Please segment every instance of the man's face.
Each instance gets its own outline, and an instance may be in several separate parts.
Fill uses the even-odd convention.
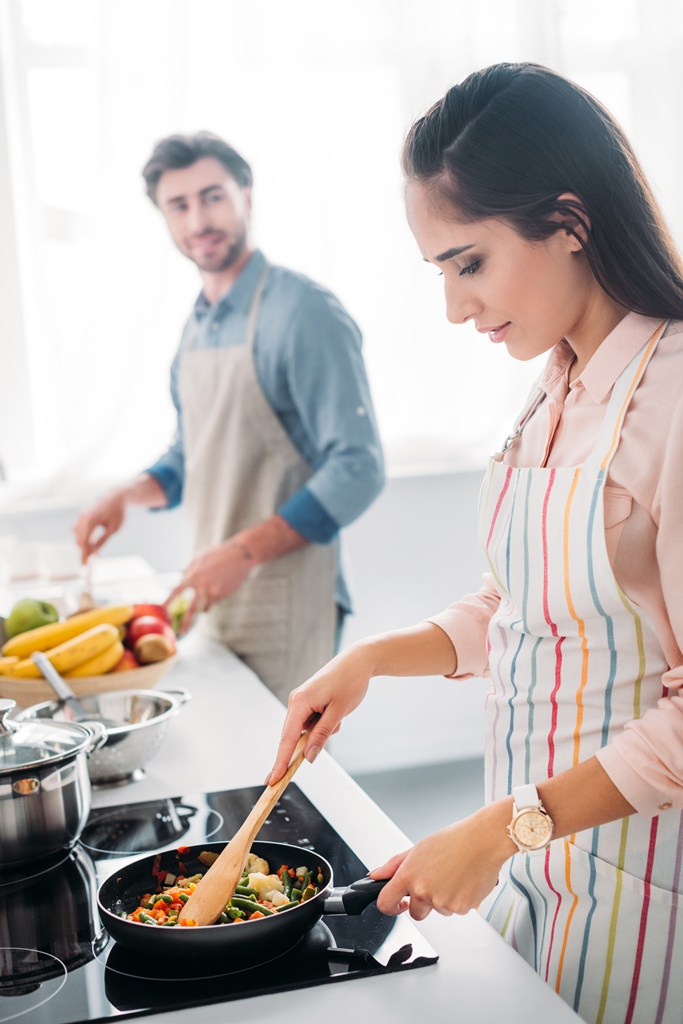
[[[194,262],[203,272],[216,273],[228,269],[242,254],[247,244],[251,205],[251,188],[241,188],[217,159],[206,156],[187,168],[168,170],[161,176],[157,189],[157,203],[165,217],[173,239],[181,252]]]

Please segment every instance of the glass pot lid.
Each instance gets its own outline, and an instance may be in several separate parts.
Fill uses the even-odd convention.
[[[8,717],[17,704],[14,700],[0,698],[0,775],[5,771],[31,767],[49,763],[77,753],[92,743],[92,732],[90,728],[76,723],[58,723],[47,720],[30,720],[26,722],[19,722]]]

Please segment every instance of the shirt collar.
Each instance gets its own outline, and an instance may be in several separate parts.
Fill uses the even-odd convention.
[[[661,318],[650,318],[634,312],[629,312],[603,341],[577,378],[570,384],[572,389],[580,382],[591,399],[598,405],[604,400],[620,375],[637,353],[642,349],[661,323]],[[574,355],[569,343],[563,339],[552,351],[541,382],[542,389],[550,393],[561,377],[565,377]]]
[[[265,256],[258,248],[250,257],[230,289],[221,296],[215,304],[216,312],[222,314],[229,311],[248,312],[259,279],[266,264]],[[195,313],[200,320],[212,308],[202,289],[195,303]]]

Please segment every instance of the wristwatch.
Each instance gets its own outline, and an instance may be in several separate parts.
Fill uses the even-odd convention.
[[[513,804],[513,817],[507,829],[509,836],[521,852],[528,852],[542,849],[548,846],[552,838],[554,827],[552,820],[542,804],[535,785],[529,784],[512,788]]]

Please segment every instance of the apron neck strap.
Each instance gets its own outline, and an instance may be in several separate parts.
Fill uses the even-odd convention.
[[[593,450],[585,461],[584,466],[607,470],[618,447],[622,426],[632,398],[656,349],[658,343],[670,321],[666,320],[659,326],[643,348],[637,353],[615,382],[600,432]]]
[[[268,275],[270,271],[270,265],[266,263],[258,280],[255,288],[249,310],[246,334],[246,344],[249,349],[253,348],[263,292]]]

